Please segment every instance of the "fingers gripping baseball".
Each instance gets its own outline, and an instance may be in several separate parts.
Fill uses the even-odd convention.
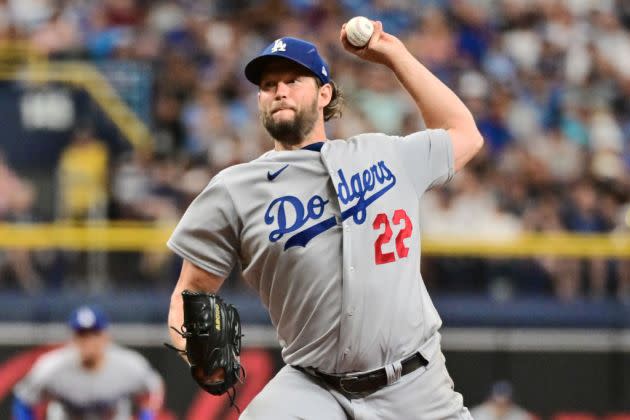
[[[346,30],[348,24],[343,24],[340,33],[340,38],[345,50],[355,55],[364,60],[387,65],[391,62],[392,55],[397,53],[400,47],[405,47],[400,40],[394,36],[385,32],[381,21],[371,21],[373,26],[373,32],[366,45],[359,47],[352,45],[348,39],[348,34]]]

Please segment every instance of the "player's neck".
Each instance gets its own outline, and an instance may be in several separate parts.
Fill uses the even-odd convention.
[[[104,355],[101,355],[101,356],[89,359],[85,359],[81,361],[83,369],[84,369],[89,372],[93,372],[97,371],[103,366],[104,360],[105,359]]]
[[[276,151],[283,151],[298,150],[303,148],[311,144],[326,141],[327,138],[323,122],[316,124],[312,131],[304,137],[304,138],[300,143],[291,145],[274,140],[274,147]]]

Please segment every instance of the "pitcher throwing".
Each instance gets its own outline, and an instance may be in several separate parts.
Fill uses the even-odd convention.
[[[242,419],[470,419],[460,394],[455,392],[440,349],[440,320],[420,275],[420,246],[419,201],[426,190],[444,184],[481,149],[483,141],[471,114],[454,93],[413,57],[399,39],[383,31],[381,22],[374,22],[374,31],[367,45],[359,49],[348,43],[344,27],[339,34],[345,50],[368,62],[389,67],[416,103],[429,129],[403,137],[390,134],[365,133],[346,139],[327,139],[324,122],[339,115],[340,95],[331,77],[331,70],[312,43],[289,37],[275,40],[244,68],[247,79],[258,86],[258,105],[262,123],[274,141],[274,149],[249,163],[233,166],[216,175],[188,209],[167,244],[185,261],[170,304],[169,325],[182,325],[182,290],[216,293],[236,262],[242,263],[244,279],[258,292],[278,333],[285,365],[243,412]],[[184,339],[173,332],[173,345],[184,348]]]

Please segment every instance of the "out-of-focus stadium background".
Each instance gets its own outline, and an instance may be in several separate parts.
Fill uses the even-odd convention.
[[[424,128],[416,109],[387,69],[361,62],[341,50],[338,40],[339,26],[351,16],[362,15],[382,21],[386,30],[402,38],[412,53],[458,93],[473,112],[487,143],[482,153],[444,189],[426,194],[423,210],[423,275],[444,322],[444,347],[452,375],[469,408],[485,400],[494,381],[510,380],[515,402],[540,418],[630,419],[630,2],[623,0],[227,0],[1,0],[0,5],[0,418],[7,418],[11,388],[46,345],[63,341],[68,335],[62,323],[72,308],[83,302],[99,303],[115,321],[114,336],[122,343],[140,349],[167,380],[166,409],[174,419],[235,418],[226,401],[204,395],[193,384],[178,357],[162,348],[169,297],[181,264],[165,247],[164,241],[190,201],[219,169],[252,159],[272,146],[257,119],[256,90],[242,75],[243,64],[269,42],[285,34],[316,41],[349,100],[342,119],[329,122],[329,138],[344,138],[360,132],[409,133]],[[244,360],[250,375],[238,398],[245,405],[280,365],[278,349],[264,309],[235,271],[221,292],[240,309],[245,323]]]

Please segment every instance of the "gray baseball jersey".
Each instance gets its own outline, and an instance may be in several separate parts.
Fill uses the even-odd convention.
[[[238,259],[242,265],[244,278],[259,294],[277,331],[286,364],[314,367],[329,373],[358,372],[382,367],[416,351],[436,333],[441,323],[420,276],[420,248],[419,199],[427,189],[450,179],[454,173],[452,144],[445,130],[426,130],[403,138],[381,134],[364,134],[345,140],[332,140],[295,151],[271,151],[251,162],[231,167],[217,174],[189,207],[168,242],[170,248],[184,258],[213,274],[226,277]]]
[[[35,364],[27,376],[15,388],[16,397],[29,405],[33,405],[44,399],[49,399],[57,403],[55,418],[61,420],[79,418],[86,420],[106,419],[127,420],[131,418],[131,397],[160,392],[161,380],[158,375],[141,355],[133,351],[114,344],[108,345],[103,366],[95,371],[87,371],[82,367],[78,350],[74,345],[70,344],[43,355]]]

